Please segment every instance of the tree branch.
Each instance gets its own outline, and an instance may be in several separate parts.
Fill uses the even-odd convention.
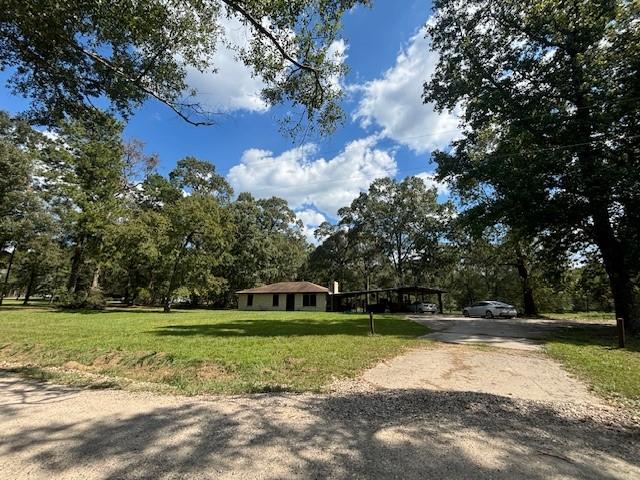
[[[273,45],[285,59],[295,66],[299,70],[303,70],[313,74],[315,79],[316,93],[320,91],[320,105],[324,97],[324,89],[321,83],[321,75],[317,68],[305,63],[301,63],[288,53],[275,36],[256,18],[247,10],[243,6],[232,0],[220,0],[231,9],[243,17],[262,35],[268,38]]]
[[[215,124],[211,121],[196,121],[191,119],[181,111],[176,103],[164,97],[145,85],[142,78],[131,78],[124,72],[110,61],[95,52],[83,48],[74,42],[70,42],[66,41],[77,50],[97,63],[101,64],[131,83],[137,85],[142,91],[169,107],[186,122],[195,126],[210,126]]]

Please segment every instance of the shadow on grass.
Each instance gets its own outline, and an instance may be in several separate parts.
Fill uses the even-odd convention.
[[[344,318],[334,320],[301,318],[269,319],[242,319],[226,322],[220,322],[208,324],[174,325],[162,326],[148,333],[163,336],[192,336],[237,337],[312,336],[342,335],[365,336],[369,335],[369,323],[367,318],[355,318],[345,315]],[[387,318],[377,318],[375,322],[375,335],[395,336],[405,338],[413,338],[426,333],[426,329],[403,319]]]
[[[286,478],[385,479],[463,478],[508,480],[515,478],[542,480],[552,477],[602,479],[637,478],[640,430],[634,427],[619,431],[591,417],[565,417],[541,403],[523,403],[504,397],[480,393],[396,390],[361,394],[320,395],[301,397],[281,395],[240,397],[230,400],[162,402],[162,398],[110,398],[109,414],[103,412],[101,396],[71,398],[66,390],[41,392],[37,386],[22,387],[20,382],[0,378],[1,402],[11,403],[17,415],[4,420],[0,448],[5,467],[14,472],[25,472],[21,478],[82,478],[96,475],[104,479],[145,478],[189,478],[211,473],[211,478],[244,477]],[[82,412],[88,408],[97,412],[90,417]],[[39,404],[48,403],[46,412]],[[53,403],[59,394],[61,403]]]
[[[57,307],[50,305],[34,305],[28,304],[30,305],[0,305],[0,312],[5,311],[25,311],[29,310],[48,311],[54,312],[57,311]]]
[[[592,325],[578,324],[564,326],[553,331],[543,339],[548,342],[554,342],[574,345],[579,346],[598,346],[613,349],[618,349],[618,334],[616,326],[596,324]],[[626,339],[626,350],[640,352],[640,338],[628,335]]]

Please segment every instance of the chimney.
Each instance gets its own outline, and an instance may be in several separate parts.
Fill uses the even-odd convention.
[[[329,287],[328,287],[331,294],[335,294],[339,293],[339,284],[337,281],[333,281],[329,283]]]

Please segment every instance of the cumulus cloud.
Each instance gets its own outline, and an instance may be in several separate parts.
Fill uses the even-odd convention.
[[[450,191],[448,184],[445,182],[438,181],[435,177],[435,172],[423,172],[415,175],[415,176],[421,178],[425,183],[428,188],[435,187],[439,195],[449,195]]]
[[[394,152],[375,147],[379,137],[371,136],[348,143],[340,153],[329,159],[318,157],[316,144],[308,144],[288,150],[278,155],[266,150],[250,149],[243,153],[240,163],[229,170],[228,179],[236,192],[248,191],[257,197],[265,197],[278,196],[286,199],[294,210],[312,208],[326,215],[335,216],[338,209],[349,204],[362,191],[366,190],[372,181],[376,178],[395,175],[397,170]]]
[[[454,115],[435,112],[432,104],[423,104],[422,99],[423,83],[433,74],[438,58],[437,54],[429,50],[429,40],[425,38],[425,30],[421,28],[409,41],[408,46],[398,54],[395,65],[386,71],[381,77],[357,86],[351,87],[353,91],[360,92],[362,96],[353,115],[354,119],[359,120],[363,127],[375,126],[381,128],[383,135],[407,146],[417,153],[425,153],[437,148],[444,148],[456,135],[458,122]]]
[[[302,221],[303,225],[302,231],[308,242],[314,244],[318,243],[314,235],[315,229],[327,219],[323,214],[311,208],[308,207],[296,212],[298,219]]]
[[[265,85],[261,78],[254,75],[251,68],[247,67],[238,57],[236,49],[243,49],[248,47],[253,34],[250,26],[244,25],[235,17],[227,17],[223,15],[219,19],[223,31],[220,36],[210,63],[215,67],[216,71],[206,71],[202,72],[192,67],[187,67],[187,83],[190,89],[197,92],[196,98],[205,108],[219,112],[229,112],[239,110],[244,110],[252,112],[265,112],[269,107],[260,94]],[[347,57],[347,45],[344,40],[339,39],[332,42],[327,49],[327,56],[333,63],[340,65],[344,63]],[[329,78],[329,85],[336,90],[343,88],[341,84],[342,76],[337,74]]]
[[[207,71],[201,72],[192,67],[187,69],[187,83],[189,87],[197,92],[196,98],[205,108],[220,112],[228,112],[238,110],[243,110],[255,112],[265,112],[268,108],[267,103],[262,99],[261,94],[264,84],[260,78],[254,76],[251,69],[237,58],[237,54],[232,46],[243,48],[248,46],[251,35],[250,27],[243,25],[238,19],[221,16],[220,22],[224,31],[221,35],[212,58],[212,64],[217,68],[215,72]]]
[[[327,50],[327,58],[333,63],[337,65],[343,65],[348,56],[346,52],[348,48],[346,42],[342,39],[332,41]],[[338,91],[343,89],[343,85],[341,83],[342,78],[341,75],[334,75],[329,78],[329,83],[333,90]]]

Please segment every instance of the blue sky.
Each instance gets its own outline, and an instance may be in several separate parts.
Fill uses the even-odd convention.
[[[323,219],[334,220],[337,209],[347,204],[376,177],[390,175],[398,178],[418,174],[429,182],[434,167],[430,162],[430,152],[435,148],[445,147],[456,134],[457,122],[453,116],[436,114],[430,106],[422,104],[420,97],[422,83],[429,75],[437,58],[428,48],[428,43],[420,30],[428,19],[431,7],[427,0],[412,0],[399,2],[375,0],[372,8],[357,7],[345,16],[342,40],[334,45],[337,55],[343,57],[350,70],[341,83],[347,93],[344,103],[347,119],[331,137],[308,139],[302,144],[282,135],[276,121],[284,112],[283,108],[266,108],[259,98],[260,83],[223,48],[216,53],[218,73],[205,75],[193,73],[188,81],[202,93],[201,98],[215,110],[224,112],[213,127],[195,127],[184,122],[166,107],[155,101],[149,101],[131,118],[125,130],[126,138],[137,138],[145,142],[147,152],[160,154],[160,173],[168,173],[180,158],[191,155],[212,161],[234,186],[236,192],[249,191],[259,197],[275,195],[286,198],[305,223],[308,236]],[[11,96],[3,83],[0,93],[0,106],[15,113],[25,107],[25,101]],[[231,35],[241,35],[237,27],[230,25]],[[447,193],[445,187],[438,185],[443,196]]]

